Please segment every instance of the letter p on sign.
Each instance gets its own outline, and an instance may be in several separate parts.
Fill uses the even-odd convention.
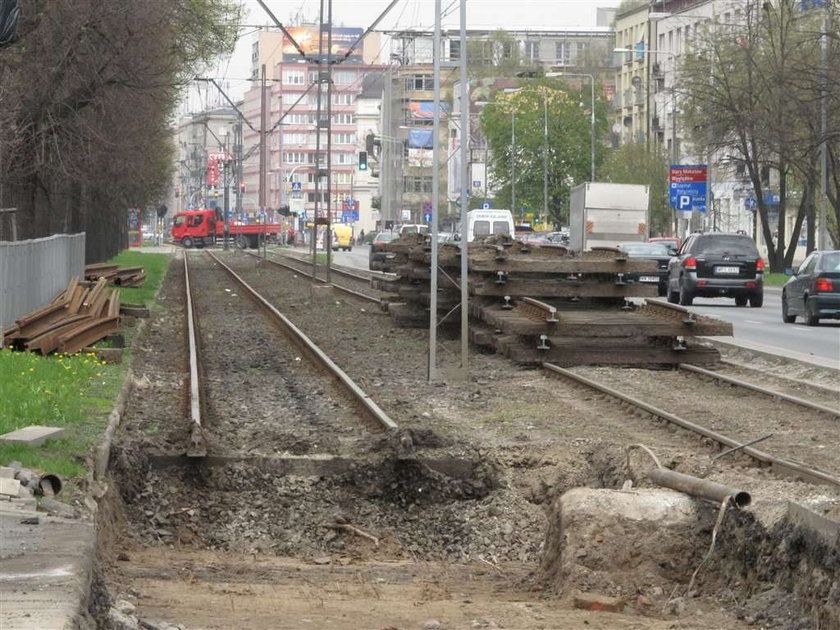
[[[690,210],[692,207],[692,197],[689,195],[679,195],[678,200],[678,210]]]

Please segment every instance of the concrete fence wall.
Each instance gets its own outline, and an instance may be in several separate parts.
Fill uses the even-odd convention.
[[[10,327],[17,318],[50,302],[68,283],[72,276],[83,277],[85,262],[85,233],[71,235],[60,234],[38,239],[10,242],[0,242],[0,330]]]

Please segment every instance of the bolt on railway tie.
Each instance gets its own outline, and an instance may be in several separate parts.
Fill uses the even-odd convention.
[[[207,453],[207,444],[202,423],[200,388],[198,362],[198,348],[197,329],[195,325],[194,309],[192,299],[189,272],[189,253],[184,252],[184,266],[186,293],[186,306],[189,350],[190,382],[189,398],[190,422],[190,437],[186,453],[188,457],[205,457]]]
[[[364,410],[373,420],[386,430],[396,430],[398,426],[352,379],[322,350],[301,330],[276,308],[219,258],[208,250],[207,255],[211,258],[235,280],[257,303],[265,308],[271,315],[271,319],[280,326],[283,331],[306,351],[313,361],[335,378],[347,392]]]
[[[747,455],[764,464],[770,465],[773,472],[785,476],[798,478],[809,483],[829,485],[840,487],[840,479],[825,472],[788,460],[774,456],[768,453],[743,444],[729,437],[668,412],[600,383],[553,364],[543,362],[542,366],[551,374],[558,375],[617,399],[620,403],[633,406],[664,420],[730,448],[738,447]]]

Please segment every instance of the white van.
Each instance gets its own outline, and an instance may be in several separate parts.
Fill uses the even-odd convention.
[[[490,210],[472,210],[467,213],[468,224],[467,237],[467,242],[472,242],[476,237],[480,237],[499,234],[507,235],[512,238],[514,235],[514,224],[511,210],[497,209]],[[458,231],[463,235],[463,230]]]

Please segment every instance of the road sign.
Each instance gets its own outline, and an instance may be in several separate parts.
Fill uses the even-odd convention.
[[[480,188],[481,186],[481,181],[479,180],[473,180],[472,183],[472,187],[475,188]]]
[[[490,210],[491,208],[491,203],[488,201],[483,201],[481,205],[481,209],[484,210]]]
[[[676,211],[687,212],[694,210],[706,212],[707,178],[707,165],[671,165],[669,176],[669,198],[670,204]]]
[[[291,190],[294,192],[300,192],[302,189],[302,182],[296,181],[292,181],[291,184]]]
[[[432,213],[430,212],[424,212],[423,215],[423,221],[426,223],[431,223],[432,219]]]
[[[432,211],[432,202],[428,200],[423,202],[423,212],[426,213],[431,213]]]

